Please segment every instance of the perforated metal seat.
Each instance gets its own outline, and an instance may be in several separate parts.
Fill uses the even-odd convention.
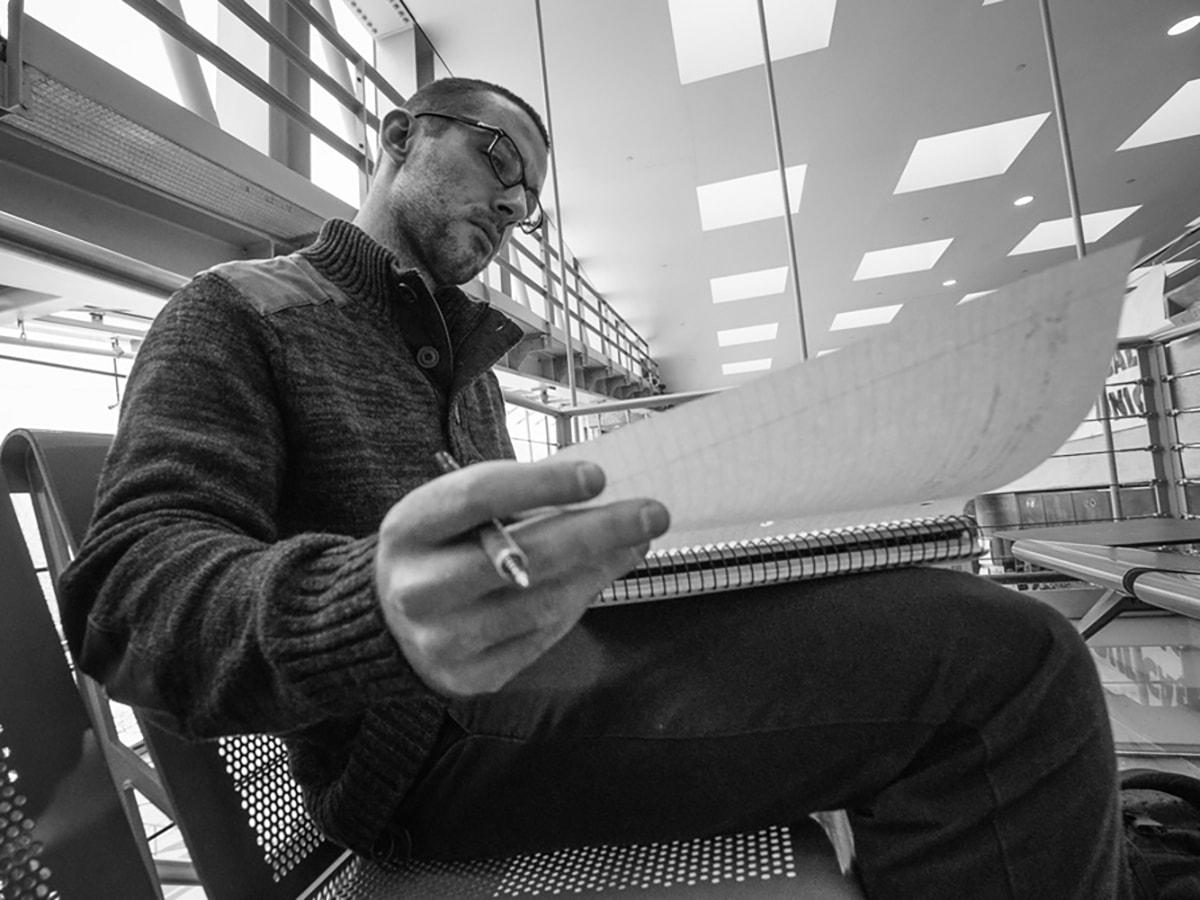
[[[45,900],[60,897],[118,897],[142,900],[162,896],[149,873],[150,855],[126,817],[103,755],[101,743],[77,691],[6,488],[0,478],[0,847],[0,899],[5,900]]]
[[[527,897],[569,893],[582,896],[657,896],[861,898],[853,878],[842,875],[832,848],[821,827],[811,820],[749,834],[735,834],[658,844],[575,848],[509,858],[450,862],[415,860],[398,867],[387,867],[350,855],[321,837],[305,813],[299,788],[290,776],[284,742],[266,735],[237,736],[204,743],[188,742],[141,719],[143,733],[201,881],[210,900],[308,897],[317,900],[411,897]],[[91,515],[95,487],[110,440],[106,435],[24,431],[10,433],[0,450],[0,463],[15,489],[32,491],[54,578],[81,540]]]

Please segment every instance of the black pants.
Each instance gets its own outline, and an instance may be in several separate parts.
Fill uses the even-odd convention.
[[[846,808],[854,828],[859,874],[868,896],[884,898],[1034,898],[1095,900],[1124,896],[1122,847],[1111,734],[1102,692],[1088,651],[1066,618],[1036,601],[972,576],[941,570],[909,569],[704,597],[593,610],[555,647],[498,694],[452,703],[437,749],[397,814],[417,856],[462,857],[504,855],[584,844],[658,841],[789,823],[815,810]]]

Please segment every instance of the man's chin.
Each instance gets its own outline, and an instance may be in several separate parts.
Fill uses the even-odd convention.
[[[469,282],[483,271],[490,261],[490,257],[481,258],[476,257],[472,260],[456,261],[441,268],[438,272],[434,273],[439,285],[451,285],[460,286]]]

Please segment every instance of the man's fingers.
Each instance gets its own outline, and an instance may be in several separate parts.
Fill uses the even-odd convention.
[[[406,614],[415,620],[453,614],[476,605],[494,606],[497,596],[538,597],[545,588],[565,597],[595,594],[643,560],[650,541],[664,531],[670,521],[665,509],[654,501],[631,500],[592,509],[568,512],[514,527],[511,533],[526,556],[531,585],[529,590],[517,588],[496,570],[480,542],[471,535],[439,548],[437,555],[415,556],[389,569],[387,582],[381,586],[387,595],[406,597]]]
[[[604,474],[597,465],[586,462],[558,462],[551,460],[533,464],[502,461],[481,462],[432,480],[411,492],[391,509],[383,524],[383,532],[394,539],[409,540],[415,537],[427,544],[435,544],[453,538],[491,519],[507,520],[526,510],[575,504],[592,499],[604,488]]]
[[[568,511],[515,525],[510,528],[510,533],[527,556],[530,576],[534,583],[568,577],[573,573],[599,564],[611,568],[616,558],[613,554],[645,545],[663,533],[669,525],[669,514],[663,505],[653,500],[634,499],[581,510]]]

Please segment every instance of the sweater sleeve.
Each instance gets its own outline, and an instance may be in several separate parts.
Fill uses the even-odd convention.
[[[170,299],[146,338],[131,373],[117,433],[100,482],[95,513],[83,546],[61,580],[60,596],[67,639],[81,669],[102,681],[113,698],[152,711],[163,724],[190,738],[239,732],[290,732],[330,717],[352,715],[380,702],[428,703],[428,693],[408,665],[385,624],[374,590],[374,538],[309,533],[281,538],[275,520],[286,467],[285,437],[275,375],[281,354],[269,323],[220,276],[208,273]]]

